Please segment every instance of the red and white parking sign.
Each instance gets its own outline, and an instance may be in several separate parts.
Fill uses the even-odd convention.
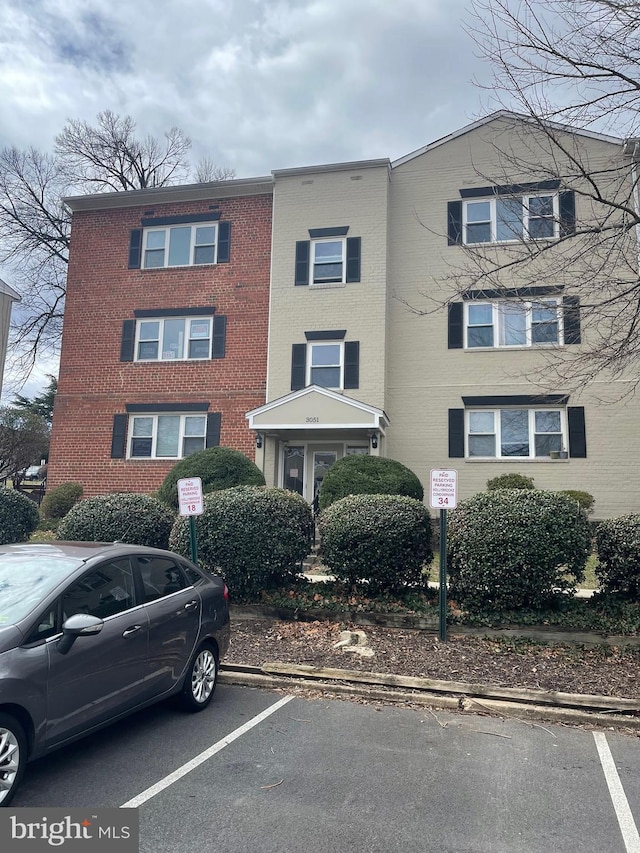
[[[455,509],[457,505],[457,482],[458,472],[455,470],[432,469],[430,473],[430,507],[440,509]]]
[[[199,515],[203,513],[203,503],[202,482],[200,477],[193,477],[191,478],[178,479],[177,484],[180,515],[188,516],[195,515]]]

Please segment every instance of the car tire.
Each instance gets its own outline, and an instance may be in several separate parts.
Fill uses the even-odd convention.
[[[178,697],[180,706],[185,710],[193,712],[201,711],[208,706],[212,699],[217,682],[219,666],[218,651],[212,643],[206,642],[199,647],[190,664],[186,674],[182,690]]]
[[[27,742],[23,727],[13,716],[0,712],[0,807],[5,807],[9,805],[18,787],[25,769],[27,757]]]

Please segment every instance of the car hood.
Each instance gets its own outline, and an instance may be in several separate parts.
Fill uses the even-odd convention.
[[[14,625],[0,625],[0,654],[18,646],[23,639],[23,633]]]

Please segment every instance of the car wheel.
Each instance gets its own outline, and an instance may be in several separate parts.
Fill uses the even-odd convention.
[[[15,718],[0,712],[0,806],[7,806],[13,797],[22,777],[26,763],[27,751],[26,738],[22,727]]]
[[[213,697],[217,681],[219,664],[217,651],[211,643],[205,643],[199,648],[188,669],[180,697],[180,703],[183,708],[190,711],[200,711],[207,707]]]

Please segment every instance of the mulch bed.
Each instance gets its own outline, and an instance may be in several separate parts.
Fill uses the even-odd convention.
[[[291,663],[448,680],[507,687],[529,688],[640,699],[640,649],[628,649],[534,644],[526,641],[452,636],[444,643],[428,632],[372,627],[365,628],[366,642],[375,654],[369,658],[335,647],[342,629],[361,630],[356,626],[327,622],[271,622],[259,620],[233,620],[231,647],[223,662],[258,666],[270,662]]]

